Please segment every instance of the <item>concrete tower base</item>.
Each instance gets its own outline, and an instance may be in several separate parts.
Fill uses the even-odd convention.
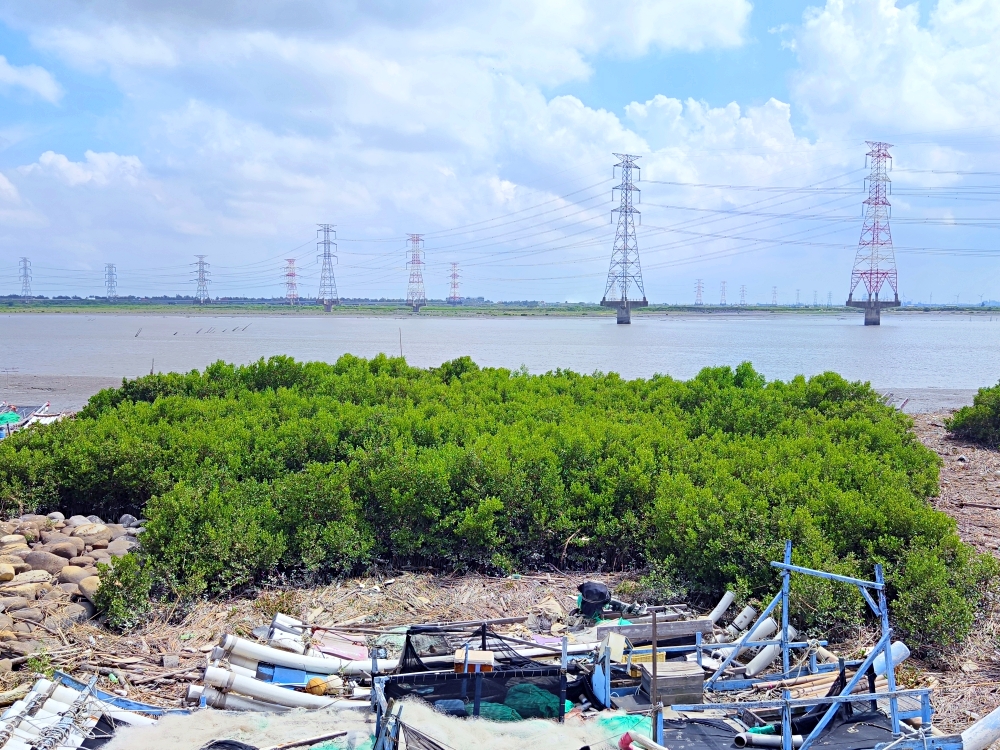
[[[845,304],[849,307],[864,309],[865,313],[864,322],[865,326],[880,326],[880,313],[882,308],[891,307],[899,307],[900,303],[897,296],[893,301],[884,301],[880,300],[876,297],[868,300],[853,300],[850,296]]]
[[[601,306],[616,308],[617,314],[617,324],[630,324],[630,313],[632,308],[649,306],[647,301],[644,297],[642,300],[614,300],[602,299]]]

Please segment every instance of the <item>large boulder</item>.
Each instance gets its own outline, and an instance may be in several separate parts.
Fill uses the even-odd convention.
[[[81,594],[87,598],[92,603],[102,580],[97,576],[91,576],[81,580],[78,584]]]
[[[103,542],[110,542],[111,538],[111,531],[106,525],[99,523],[88,523],[74,528],[72,532],[71,536],[82,539],[86,545],[92,546],[96,543]]]
[[[84,556],[79,556],[69,559],[69,564],[80,567],[85,567],[95,565],[95,559],[88,555]]]
[[[77,556],[83,550],[82,546],[79,550],[76,545],[67,541],[44,545],[42,549],[67,560]]]
[[[0,563],[0,582],[6,582],[11,580],[16,576],[16,572],[13,566],[7,563]]]
[[[53,575],[58,574],[66,564],[67,558],[47,551],[35,550],[25,556],[24,562],[32,566],[32,571],[44,571]]]
[[[36,584],[47,583],[51,581],[52,575],[48,572],[44,570],[33,570],[35,569],[16,575],[4,588],[8,588],[13,585],[32,584]]]
[[[22,557],[14,555],[0,555],[0,563],[4,563],[13,566],[15,570],[15,574],[24,572],[31,569],[30,565],[24,562]]]
[[[125,526],[118,524],[105,524],[111,532],[111,541],[126,536],[127,530]]]
[[[122,515],[119,521],[119,525],[128,528],[139,520],[134,516],[126,513],[127,514]]]
[[[121,557],[137,547],[138,547],[138,543],[127,537],[116,539],[109,544],[106,551],[112,556],[117,557]]]
[[[44,617],[42,611],[36,608],[25,608],[8,612],[9,617],[15,622],[20,621],[32,623],[39,623],[43,621]]]
[[[56,512],[48,513],[46,517],[56,523],[62,522],[66,520],[65,516],[62,512],[54,511]]]
[[[0,610],[14,610],[23,608],[27,606],[29,601],[26,597],[14,596],[8,596],[6,597],[0,597]]]
[[[57,581],[61,584],[66,583],[77,584],[84,579],[92,575],[89,571],[81,567],[73,566],[65,566],[60,570]]]
[[[66,523],[68,527],[76,527],[88,524],[92,522],[86,517],[81,515],[75,515],[67,519]]]

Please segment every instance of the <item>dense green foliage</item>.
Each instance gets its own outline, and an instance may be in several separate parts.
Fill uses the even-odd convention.
[[[34,507],[114,517],[122,512],[144,513],[150,520],[142,547],[158,580],[182,595],[225,591],[246,584],[273,567],[340,574],[378,562],[503,570],[552,564],[562,567],[654,567],[661,585],[712,596],[733,585],[744,595],[764,596],[777,586],[769,561],[782,557],[784,539],[793,539],[796,563],[868,577],[877,561],[886,565],[897,619],[915,643],[944,644],[967,633],[979,592],[994,568],[958,541],[953,522],[925,502],[937,489],[937,457],[915,440],[908,417],[884,405],[869,387],[831,374],[768,383],[748,365],[707,369],[686,383],[666,377],[626,381],[613,374],[588,376],[560,371],[539,376],[477,366],[466,357],[429,370],[408,367],[403,359],[342,357],[334,366],[279,357],[242,367],[216,363],[202,373],[152,375],[97,394],[77,418],[0,441],[0,501],[10,507]],[[796,612],[805,626],[857,621],[864,603],[842,586],[796,576]]]
[[[950,419],[946,420],[946,428],[956,436],[992,447],[1000,447],[1000,384],[992,387],[981,388],[974,398],[973,405],[961,407]]]
[[[151,608],[150,595],[153,583],[152,576],[135,554],[127,554],[118,558],[113,558],[110,564],[99,563],[98,567],[101,583],[94,598],[96,608],[105,618],[105,622],[111,627],[118,630],[126,630],[138,624],[149,612]]]

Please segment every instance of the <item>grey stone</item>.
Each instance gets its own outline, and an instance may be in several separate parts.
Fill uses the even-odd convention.
[[[87,516],[88,521],[95,524],[99,524],[103,525],[104,521],[99,517],[95,515]]]
[[[91,576],[81,580],[78,584],[81,594],[93,603],[94,597],[101,583],[99,576]]]
[[[88,602],[82,603],[73,603],[64,608],[62,612],[62,617],[65,621],[74,622],[82,622],[91,618],[94,613],[93,605]]]
[[[13,667],[12,660],[5,658],[0,660],[0,674],[4,674],[8,673],[12,671]]]
[[[162,667],[170,669],[176,669],[179,665],[179,655],[175,654],[162,654]]]
[[[44,618],[42,611],[35,608],[26,608],[7,613],[15,621],[22,621],[34,623],[40,623]]]
[[[135,516],[125,513],[127,514],[122,515],[119,521],[119,524],[125,527],[128,527],[139,520]]]
[[[57,555],[51,552],[35,550],[26,555],[24,559],[25,563],[31,565],[33,571],[44,571],[53,575],[58,574],[66,564],[68,557]]]
[[[91,575],[85,568],[74,566],[64,566],[59,573],[58,578],[58,583],[66,583],[79,584],[79,582]]]
[[[95,558],[88,556],[78,556],[73,558],[70,558],[69,563],[71,565],[82,567],[92,566],[95,562]]]
[[[79,515],[75,515],[66,520],[67,526],[76,527],[82,525],[92,523],[87,517]]]
[[[4,597],[0,598],[0,609],[5,610],[14,610],[23,608],[27,606],[29,600],[25,597],[16,596],[14,597]]]
[[[57,523],[65,521],[65,516],[61,512],[55,511],[47,515],[47,518],[52,520]]]

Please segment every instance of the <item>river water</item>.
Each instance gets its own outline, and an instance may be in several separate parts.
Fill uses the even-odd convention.
[[[96,389],[151,371],[200,369],[218,358],[239,364],[276,354],[332,362],[346,352],[369,358],[380,352],[404,356],[413,365],[432,366],[468,354],[481,366],[526,368],[535,373],[560,368],[581,372],[614,371],[627,378],[665,374],[686,380],[706,366],[735,365],[748,360],[767,377],[784,379],[834,370],[851,379],[865,380],[893,395],[897,403],[908,397],[907,410],[925,411],[969,403],[976,389],[1000,379],[1000,316],[939,313],[886,314],[880,327],[864,327],[860,315],[755,313],[742,314],[678,314],[637,316],[631,326],[619,326],[608,317],[436,317],[413,315],[374,317],[322,316],[220,316],[77,314],[16,314],[0,316],[0,338],[4,351],[0,374],[0,400],[38,403],[51,400],[54,408],[78,408]]]

